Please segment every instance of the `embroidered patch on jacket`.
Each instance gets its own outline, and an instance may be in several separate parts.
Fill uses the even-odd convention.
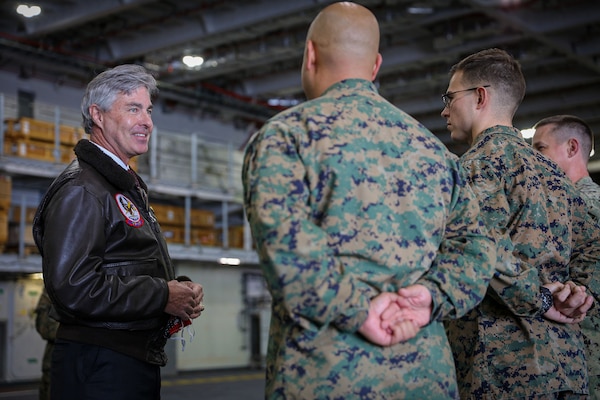
[[[124,216],[128,225],[134,227],[138,228],[144,225],[144,221],[139,211],[132,201],[122,194],[119,193],[115,195],[115,199],[119,208],[121,212]]]

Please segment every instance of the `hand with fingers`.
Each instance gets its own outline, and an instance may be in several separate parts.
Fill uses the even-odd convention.
[[[203,300],[203,289],[200,284],[189,281],[183,281],[173,280],[168,282],[169,292],[169,296],[167,304],[165,308],[165,313],[179,317],[184,321],[197,318],[204,309]]]
[[[431,294],[425,286],[418,284],[399,289],[395,307],[390,307],[382,313],[382,324],[385,329],[391,329],[396,331],[396,337],[400,337],[403,341],[414,337],[421,328],[430,323],[433,302]],[[408,329],[406,328],[412,324],[417,330]],[[409,338],[405,333],[414,333]]]
[[[565,283],[555,282],[542,285],[551,292],[553,300],[553,304],[549,310],[544,315],[544,317],[555,322],[566,323],[579,323],[585,318],[587,311],[593,306],[593,296],[586,293],[586,288],[573,282],[569,281]]]
[[[412,322],[408,321],[399,322],[392,327],[391,324],[383,324],[382,314],[387,311],[391,318],[395,318],[400,311],[397,302],[399,296],[394,293],[384,292],[371,299],[368,316],[367,319],[360,328],[359,332],[372,343],[382,346],[390,346],[414,336],[419,329]]]
[[[432,309],[432,298],[428,289],[420,284],[400,289],[397,293],[383,293],[372,299],[368,318],[359,331],[364,336],[372,342],[382,346],[390,346],[410,339],[416,336],[420,329],[429,323]]]

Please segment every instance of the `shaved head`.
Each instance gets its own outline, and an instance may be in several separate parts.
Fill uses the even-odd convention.
[[[339,2],[331,5],[322,10],[312,22],[307,35],[307,47],[303,64],[303,75],[308,62],[319,70],[319,77],[314,80],[312,76],[307,79],[303,78],[303,85],[309,98],[317,97],[331,84],[343,79],[352,78],[360,78],[372,81],[379,67],[381,60],[379,53],[379,43],[380,35],[378,21],[371,11],[361,5],[349,2]]]
[[[346,2],[340,2],[329,6],[322,11],[311,24],[307,38],[315,43],[323,58],[323,62],[335,64],[349,60],[354,64],[364,62],[371,66],[377,56],[379,47],[379,27],[375,16],[366,8],[357,4]]]

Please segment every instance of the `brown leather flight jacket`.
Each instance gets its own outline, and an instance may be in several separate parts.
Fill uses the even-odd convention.
[[[154,364],[164,365],[167,361],[163,350],[166,339],[164,333],[169,317],[164,311],[168,298],[168,281],[175,279],[174,270],[160,227],[145,198],[136,186],[136,177],[143,191],[148,189],[139,176],[126,171],[94,144],[84,139],[75,146],[76,158],[53,182],[39,205],[33,224],[34,239],[42,257],[44,281],[53,305],[52,316],[61,323],[56,338],[104,346]]]

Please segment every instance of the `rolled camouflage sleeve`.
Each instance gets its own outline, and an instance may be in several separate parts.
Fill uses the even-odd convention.
[[[297,150],[297,144],[284,123],[271,122],[253,137],[246,150],[242,177],[244,185],[244,205],[256,244],[262,268],[276,308],[305,329],[318,329],[325,324],[332,324],[342,331],[355,332],[367,317],[369,301],[350,274],[343,274],[342,267],[329,247],[326,233],[311,220],[311,213],[305,168]]]

